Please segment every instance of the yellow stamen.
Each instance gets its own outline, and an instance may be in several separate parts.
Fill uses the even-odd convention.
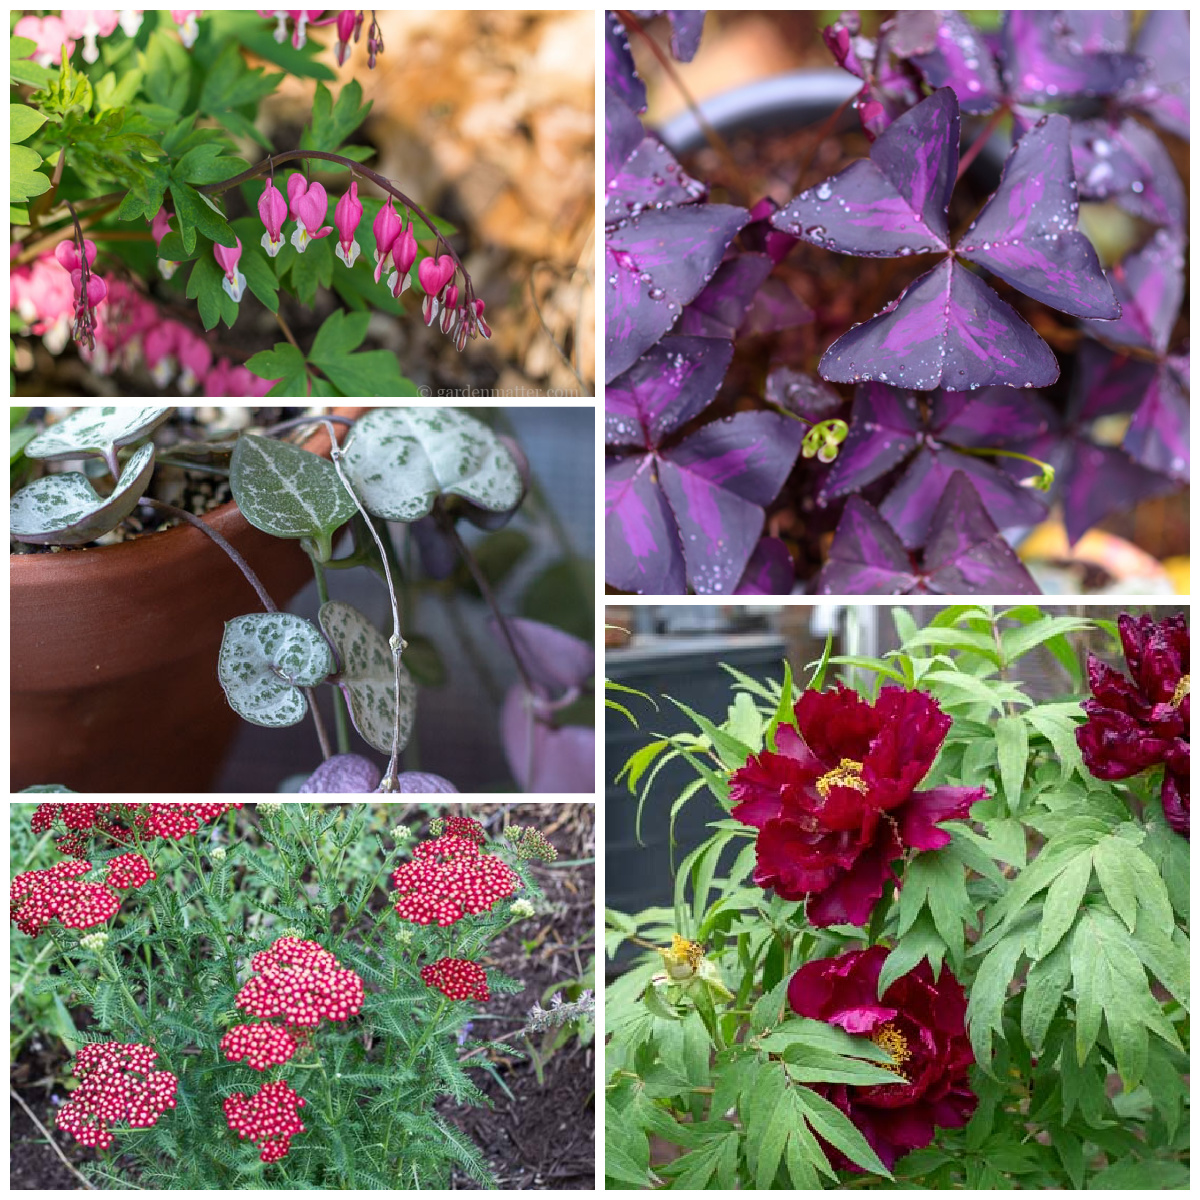
[[[704,958],[704,948],[701,943],[689,940],[677,934],[673,934],[671,948],[658,950],[663,959],[668,975],[674,979],[686,979],[695,974]]]
[[[868,786],[862,776],[863,764],[844,757],[837,767],[818,778],[815,785],[818,792],[823,799],[827,797],[832,787],[839,786],[850,788],[863,794],[867,794]]]
[[[900,1066],[913,1055],[904,1036],[892,1022],[886,1022],[870,1035],[872,1041],[890,1055],[894,1065],[891,1069],[904,1078],[908,1078],[907,1074]]]
[[[1169,705],[1174,708],[1179,708],[1184,698],[1190,694],[1190,675],[1182,675],[1175,688]]]

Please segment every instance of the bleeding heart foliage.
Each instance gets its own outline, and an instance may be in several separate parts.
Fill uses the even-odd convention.
[[[1188,17],[1183,12],[1146,14],[1134,34],[1129,13],[1008,12],[992,36],[957,12],[900,12],[866,38],[857,14],[845,14],[823,32],[835,61],[864,82],[854,101],[870,152],[792,196],[762,196],[748,210],[723,202],[748,182],[740,172],[711,188],[638,120],[648,102],[629,41],[657,11],[606,19],[606,579],[614,589],[643,593],[839,591],[1039,591],[1011,548],[1031,527],[1060,515],[1072,543],[1100,520],[1187,485],[1188,469],[1188,349],[1177,341],[1184,295],[1187,196],[1172,154],[1148,120],[1178,139],[1188,137]],[[822,275],[839,273],[860,300],[872,290],[830,255],[902,259],[938,256],[922,274],[899,262],[898,294],[878,313],[816,309]],[[964,174],[992,135],[1007,137],[1009,153],[987,193]],[[1092,233],[1115,208],[1140,223],[1116,248]],[[700,15],[672,13],[674,51],[694,54]],[[1080,226],[1080,200],[1106,209]],[[852,396],[823,382],[858,385]]]

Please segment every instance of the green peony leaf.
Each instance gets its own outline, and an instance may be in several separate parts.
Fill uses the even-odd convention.
[[[34,544],[80,545],[90,542],[113,529],[132,512],[147,487],[154,468],[154,446],[148,442],[137,450],[126,465],[113,493],[106,498],[99,495],[85,475],[77,472],[48,475],[19,490],[10,500],[10,534],[17,540]]]
[[[396,705],[395,678],[389,642],[370,621],[351,605],[336,600],[321,605],[318,620],[339,656],[340,670],[334,682],[342,688],[355,727],[369,744],[384,753],[391,754]],[[407,744],[415,715],[416,687],[403,664],[400,671],[400,748]]]
[[[332,534],[355,515],[357,510],[352,498],[343,486],[332,463],[299,447],[267,437],[247,435],[238,439],[231,459],[230,484],[237,506],[252,525],[277,537],[313,539],[319,561],[327,561],[331,554]]]
[[[269,727],[284,727],[301,721],[307,712],[307,701],[301,689],[322,682],[334,669],[334,660],[328,644],[315,624],[295,615],[283,613],[258,613],[235,618],[227,623],[218,658],[218,676],[232,709],[251,723]]]
[[[378,409],[358,420],[343,449],[347,472],[358,495],[371,513],[392,520],[411,522],[429,514],[438,495],[451,494],[462,496],[490,511],[501,512],[515,507],[522,497],[522,481],[517,464],[495,434],[478,420],[458,410],[446,408]]]
[[[36,436],[25,448],[27,457],[45,460],[57,460],[96,455],[109,456],[114,449],[144,438],[174,412],[172,407],[129,406],[106,406],[81,409]]]

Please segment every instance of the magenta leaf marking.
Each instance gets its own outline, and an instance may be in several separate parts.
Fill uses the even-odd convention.
[[[606,581],[622,591],[650,594],[683,594],[686,584],[685,568],[676,522],[656,477],[657,461],[652,454],[606,459],[605,499]]]
[[[706,338],[733,338],[743,323],[761,286],[775,265],[767,254],[743,253],[727,259],[721,264],[704,290],[683,310],[678,332]]]
[[[933,89],[951,86],[958,97],[961,111],[970,114],[985,114],[994,111],[1002,97],[1002,87],[993,56],[979,32],[957,11],[942,11],[940,15],[934,47],[927,52],[913,55],[910,59]]]
[[[623,25],[614,12],[608,10],[605,15],[606,30],[605,39],[605,75],[606,85],[614,90],[634,113],[644,112],[647,106],[645,85],[636,72],[627,34]]]
[[[782,595],[791,593],[795,579],[795,566],[784,541],[774,537],[764,537],[759,541],[752,554],[735,592],[744,595]]]
[[[1147,64],[1145,76],[1120,97],[1123,102],[1141,108],[1162,128],[1186,139],[1190,137],[1190,30],[1187,10],[1150,10],[1145,13],[1135,49]]]
[[[611,184],[646,135],[641,122],[617,92],[610,86],[606,86],[605,111],[605,141],[606,187]]]
[[[647,209],[666,209],[682,204],[693,204],[703,199],[707,191],[706,186],[688,175],[659,139],[653,136],[645,136],[606,185],[605,220],[608,225],[638,215]]]
[[[1071,122],[1071,146],[1073,163],[1081,199],[1099,201],[1112,198],[1126,211],[1153,224],[1182,229],[1186,216],[1186,198],[1182,182],[1167,150],[1152,131],[1127,116],[1119,121],[1103,119]]]

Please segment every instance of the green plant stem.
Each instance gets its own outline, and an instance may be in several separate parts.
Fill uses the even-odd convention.
[[[349,727],[344,695],[340,687],[334,686],[333,691],[333,702],[335,729],[338,753],[344,755],[350,753]],[[327,580],[323,566],[311,553],[310,560],[312,564],[321,606],[329,603]]]
[[[225,965],[228,970],[230,983],[235,993],[238,989],[236,956],[232,952],[225,930],[212,914],[210,906],[216,906],[212,896],[209,873],[205,871],[195,839],[192,837],[190,849],[198,880],[201,885],[206,902],[203,906],[204,915],[213,937],[215,945],[220,947],[224,953]]]
[[[447,997],[443,997],[439,1003],[438,1007],[422,1035],[410,1053],[405,1063],[404,1069],[405,1073],[410,1071],[420,1052],[425,1046],[440,1022],[447,1006],[450,1002]]]

